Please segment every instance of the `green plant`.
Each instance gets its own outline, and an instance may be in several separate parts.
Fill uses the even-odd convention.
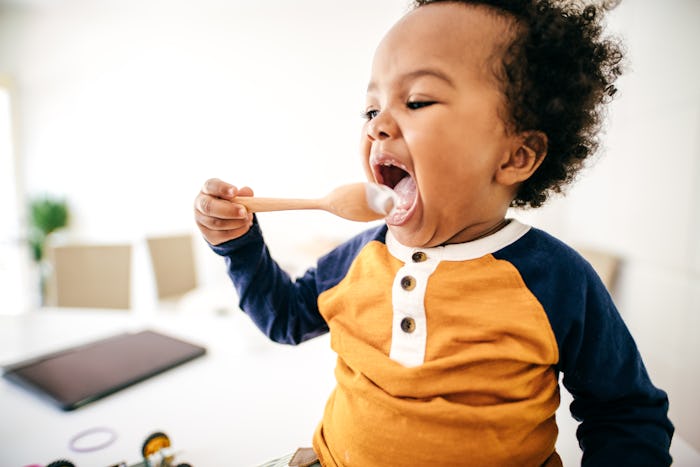
[[[34,260],[40,263],[44,257],[45,246],[48,236],[53,232],[67,225],[69,218],[68,206],[65,200],[53,198],[46,195],[42,197],[31,200],[29,206],[29,242]]]

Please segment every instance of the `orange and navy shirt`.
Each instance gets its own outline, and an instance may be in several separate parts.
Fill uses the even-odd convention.
[[[264,333],[277,342],[295,344],[330,331],[332,349],[337,353],[336,382],[312,442],[323,466],[514,465],[560,465],[555,449],[557,433],[555,414],[559,404],[559,373],[563,374],[563,385],[573,394],[572,415],[582,423],[577,433],[583,451],[583,465],[670,465],[669,446],[674,427],[667,418],[668,402],[666,394],[652,385],[634,342],[606,290],[589,264],[569,247],[545,233],[514,220],[495,234],[470,242],[431,248],[411,248],[400,244],[383,225],[368,230],[330,252],[302,276],[293,281],[270,256],[257,223],[245,237],[212,248],[227,259],[229,274],[237,288],[241,307]]]

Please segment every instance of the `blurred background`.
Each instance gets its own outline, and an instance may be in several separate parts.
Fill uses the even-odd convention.
[[[148,237],[192,234],[198,289],[226,282],[222,260],[209,252],[192,224],[192,201],[205,180],[214,177],[252,187],[259,196],[317,197],[338,185],[364,178],[357,151],[365,89],[374,48],[387,29],[408,9],[408,0],[356,0],[350,3],[331,0],[245,2],[236,0],[0,0],[0,294],[3,298],[0,314],[18,314],[41,307],[38,265],[32,258],[28,239],[32,231],[30,202],[47,198],[67,207],[68,223],[48,236],[47,245],[127,243],[133,247],[130,308],[136,312],[160,305],[146,245]],[[671,395],[671,416],[683,438],[700,451],[700,411],[696,396],[700,391],[700,167],[700,54],[700,2],[693,0],[625,0],[608,16],[609,31],[620,36],[627,50],[627,73],[620,79],[618,96],[610,107],[599,157],[564,196],[535,211],[514,211],[510,215],[549,231],[575,247],[612,257],[616,266],[613,296],[638,343],[654,381]],[[331,245],[367,227],[323,213],[277,213],[258,216],[274,255],[294,272],[313,264],[313,258]]]

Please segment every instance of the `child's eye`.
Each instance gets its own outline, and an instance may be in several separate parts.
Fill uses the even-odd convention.
[[[366,119],[367,120],[371,120],[376,117],[379,113],[379,110],[375,109],[369,109],[369,110],[362,112],[362,117]]]
[[[410,101],[406,103],[407,108],[411,109],[412,110],[416,110],[422,108],[427,107],[436,103],[435,101]]]

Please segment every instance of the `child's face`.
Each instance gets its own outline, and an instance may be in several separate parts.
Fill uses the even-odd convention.
[[[407,246],[424,247],[463,242],[476,238],[502,220],[514,193],[513,187],[505,187],[496,180],[496,173],[513,151],[514,141],[501,117],[505,107],[505,98],[493,70],[500,61],[500,44],[509,37],[506,21],[485,9],[447,2],[420,7],[411,12],[396,24],[379,45],[373,64],[366,105],[368,121],[363,128],[361,151],[368,178],[394,188],[401,197],[398,212],[386,219],[390,229],[399,241]]]

